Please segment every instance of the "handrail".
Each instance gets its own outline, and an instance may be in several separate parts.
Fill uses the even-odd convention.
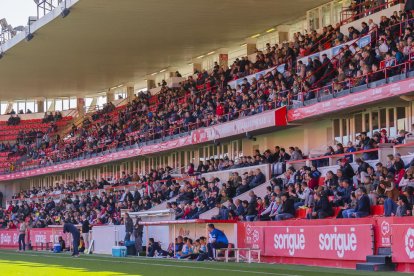
[[[399,0],[386,0],[386,3],[378,5],[376,5],[375,4],[379,3],[379,1],[375,1],[371,2],[376,6],[373,7],[368,9],[364,9],[369,3],[365,2],[365,1],[359,4],[343,8],[343,9],[340,14],[340,24],[343,25],[348,24],[368,14],[372,14],[378,12],[382,10],[390,7],[403,1]],[[346,17],[347,13],[348,14],[352,15],[350,17]],[[353,14],[355,9],[356,10],[357,14]]]
[[[70,192],[66,192],[59,194],[52,194],[44,196],[37,196],[26,198],[14,198],[9,201],[18,201],[35,200],[39,200],[54,197],[71,196],[79,194],[84,194],[98,192],[102,192],[115,189],[124,189],[124,190],[128,188],[146,185],[146,190],[151,185],[152,185],[156,182],[180,181],[186,181],[186,179],[190,179],[194,177],[183,177],[181,178],[172,178],[168,180],[157,180],[149,181],[138,183],[134,183],[125,185],[117,186],[106,187],[102,189],[93,189],[80,191]],[[133,181],[129,182],[130,183]]]
[[[354,41],[353,42],[352,44],[358,44],[359,40],[360,41],[367,36],[370,35],[375,32],[375,40],[377,39],[378,35],[378,29],[376,28],[371,29],[366,35],[360,37]],[[326,65],[324,66],[322,62],[322,66],[321,66],[314,72],[309,76],[305,78],[302,82],[302,84],[306,81],[311,77],[316,75],[317,73],[323,69],[327,70],[325,69]],[[322,81],[325,77],[330,75],[332,72],[336,70],[336,68],[333,68],[331,71],[325,74],[312,85],[312,87],[314,87]],[[341,55],[344,51],[346,47],[345,46],[347,45],[343,45],[343,46],[337,54],[330,58],[330,64],[332,64],[332,60],[337,59],[337,57]],[[353,56],[357,53],[355,53],[351,56]]]
[[[411,68],[411,63],[413,63],[414,61],[409,60],[409,61],[399,64],[381,69],[375,72],[372,72],[357,78],[349,78],[349,79],[342,82],[340,83],[344,83],[349,84],[347,88],[351,89],[357,86],[355,86],[356,80],[360,81],[361,79],[365,79],[365,83],[367,84],[371,83],[370,76],[378,73],[383,71],[384,73],[384,78],[382,79],[386,79],[389,77],[387,73],[387,71],[394,70],[394,69],[404,67],[404,69],[407,73],[407,68]],[[319,99],[321,91],[326,91],[326,90],[330,91],[333,95],[335,98],[335,92],[339,92],[343,90],[334,91],[333,87],[335,83],[334,82],[330,84],[322,87],[313,89],[306,92],[304,93],[315,92],[316,92],[315,98]],[[302,97],[301,101],[304,102],[305,97],[303,94]]]
[[[298,160],[290,161],[286,161],[287,165],[297,163],[302,163],[308,161],[322,160],[323,159],[334,158],[345,157],[351,155],[367,153],[372,152],[376,152],[381,148],[373,148],[375,149],[362,150],[340,154],[324,155],[316,157]]]

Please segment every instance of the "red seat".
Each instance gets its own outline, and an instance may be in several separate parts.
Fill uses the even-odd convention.
[[[306,218],[307,214],[307,213],[309,209],[300,208],[299,207],[296,211],[295,217],[298,218],[302,219]]]
[[[384,205],[373,205],[375,206],[371,206],[371,215],[376,215],[380,216],[384,215]]]
[[[323,186],[324,185],[325,177],[320,177],[319,180],[318,184],[320,185],[318,186]]]

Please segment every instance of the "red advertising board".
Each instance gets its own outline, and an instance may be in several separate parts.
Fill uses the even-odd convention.
[[[66,243],[69,241],[68,236],[68,235],[63,233],[63,229],[61,228],[38,228],[40,229],[32,228],[34,229],[30,229],[30,238],[32,245],[32,246],[36,246],[41,243],[57,243],[58,241],[59,236],[62,236]]]
[[[375,238],[376,248],[383,247],[391,247],[391,230],[393,222],[393,217],[380,217],[376,219],[375,224],[376,222],[375,233]]]
[[[285,127],[287,123],[286,118],[286,108],[284,107],[276,110],[267,111],[259,114],[228,122],[211,126],[206,128],[202,128],[194,130],[191,134],[192,140],[192,144],[202,143],[204,142],[211,141],[240,134],[245,134],[245,133],[257,130],[276,126],[276,124],[283,125],[283,119]],[[284,118],[281,120],[276,121],[276,113],[279,117]]]
[[[393,262],[402,263],[414,263],[414,224],[393,224],[392,227],[392,247],[391,245],[392,252],[392,256]]]
[[[17,248],[18,246],[18,238],[19,234],[17,230],[0,230],[0,247],[3,248]]]
[[[31,245],[36,248],[36,247],[41,246],[41,243],[45,244],[47,242],[52,244],[57,242],[60,235],[64,239],[67,244],[70,240],[70,235],[63,233],[63,228],[31,228],[26,236],[26,245],[30,241]],[[0,248],[18,248],[18,239],[19,235],[18,230],[0,230]]]
[[[287,114],[289,122],[319,115],[347,108],[377,101],[395,96],[403,95],[412,91],[414,87],[414,82],[410,79],[374,88],[361,92],[338,98],[335,98],[328,101],[316,103],[315,104],[299,108],[289,110]]]
[[[269,257],[290,257],[320,259],[361,261],[365,260],[366,256],[373,254],[374,245],[373,238],[373,224],[349,225],[315,225],[293,226],[263,226],[245,223],[247,224],[239,224],[238,235],[244,235],[243,240],[239,240],[242,246],[262,249],[262,255]]]

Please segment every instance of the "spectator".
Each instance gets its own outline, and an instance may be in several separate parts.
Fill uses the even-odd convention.
[[[333,215],[333,211],[332,206],[329,201],[328,198],[324,192],[320,192],[322,193],[315,193],[315,201],[312,213],[308,214],[308,218],[311,219],[320,218],[318,219],[323,219],[325,218]]]
[[[367,217],[370,213],[370,201],[368,195],[366,194],[365,187],[364,189],[363,187],[356,190],[355,195],[357,199],[357,204],[356,204],[354,212],[349,212],[349,217],[358,218]]]
[[[277,221],[289,219],[294,217],[295,215],[294,201],[291,199],[287,193],[283,193],[281,197],[282,203],[282,205],[280,211],[275,217],[275,218]]]

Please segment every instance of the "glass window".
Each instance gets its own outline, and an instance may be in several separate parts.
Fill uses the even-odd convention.
[[[46,112],[51,108],[54,103],[54,100],[50,99],[47,99],[45,102],[45,106],[44,111]]]
[[[33,112],[37,112],[36,108],[36,104],[35,101],[27,101],[26,104],[26,113],[29,109],[30,110]]]
[[[107,103],[107,99],[106,95],[104,96],[99,96],[97,99],[97,104],[100,108],[104,106],[103,105]]]
[[[380,129],[387,128],[386,117],[386,109],[380,109],[380,128],[382,128]]]
[[[396,130],[394,119],[395,119],[394,112],[394,108],[390,108],[389,110],[388,108],[389,125],[390,130],[390,134],[388,134],[392,137],[397,135],[397,128]]]
[[[348,119],[342,119],[342,142],[343,144],[347,144],[349,140],[348,125],[347,127],[348,123]]]
[[[63,110],[68,110],[69,108],[69,100],[70,99],[66,98],[62,100],[63,102]]]
[[[364,131],[368,133],[366,134],[369,136],[371,136],[370,120],[370,115],[369,113],[365,113],[364,116]]]
[[[322,6],[322,26],[327,26],[331,24],[331,5],[329,4]]]
[[[63,109],[62,99],[55,99],[55,111],[62,111]]]
[[[397,127],[398,131],[401,130],[406,130],[406,126],[405,124],[406,120],[405,111],[405,107],[397,107]]]
[[[356,114],[354,118],[355,122],[355,134],[359,134],[363,131],[362,128],[362,114]]]
[[[70,109],[76,108],[77,106],[77,98],[70,98],[69,105]]]
[[[7,105],[8,107],[8,102],[2,102],[4,101],[0,102],[0,114],[4,114],[6,113]]]
[[[334,136],[334,140],[335,138],[336,143],[342,143],[342,140],[340,136],[340,120],[338,119],[334,119],[333,122]]]
[[[375,132],[379,132],[379,116],[378,111],[374,111],[371,113],[372,121],[372,129],[373,133]]]

